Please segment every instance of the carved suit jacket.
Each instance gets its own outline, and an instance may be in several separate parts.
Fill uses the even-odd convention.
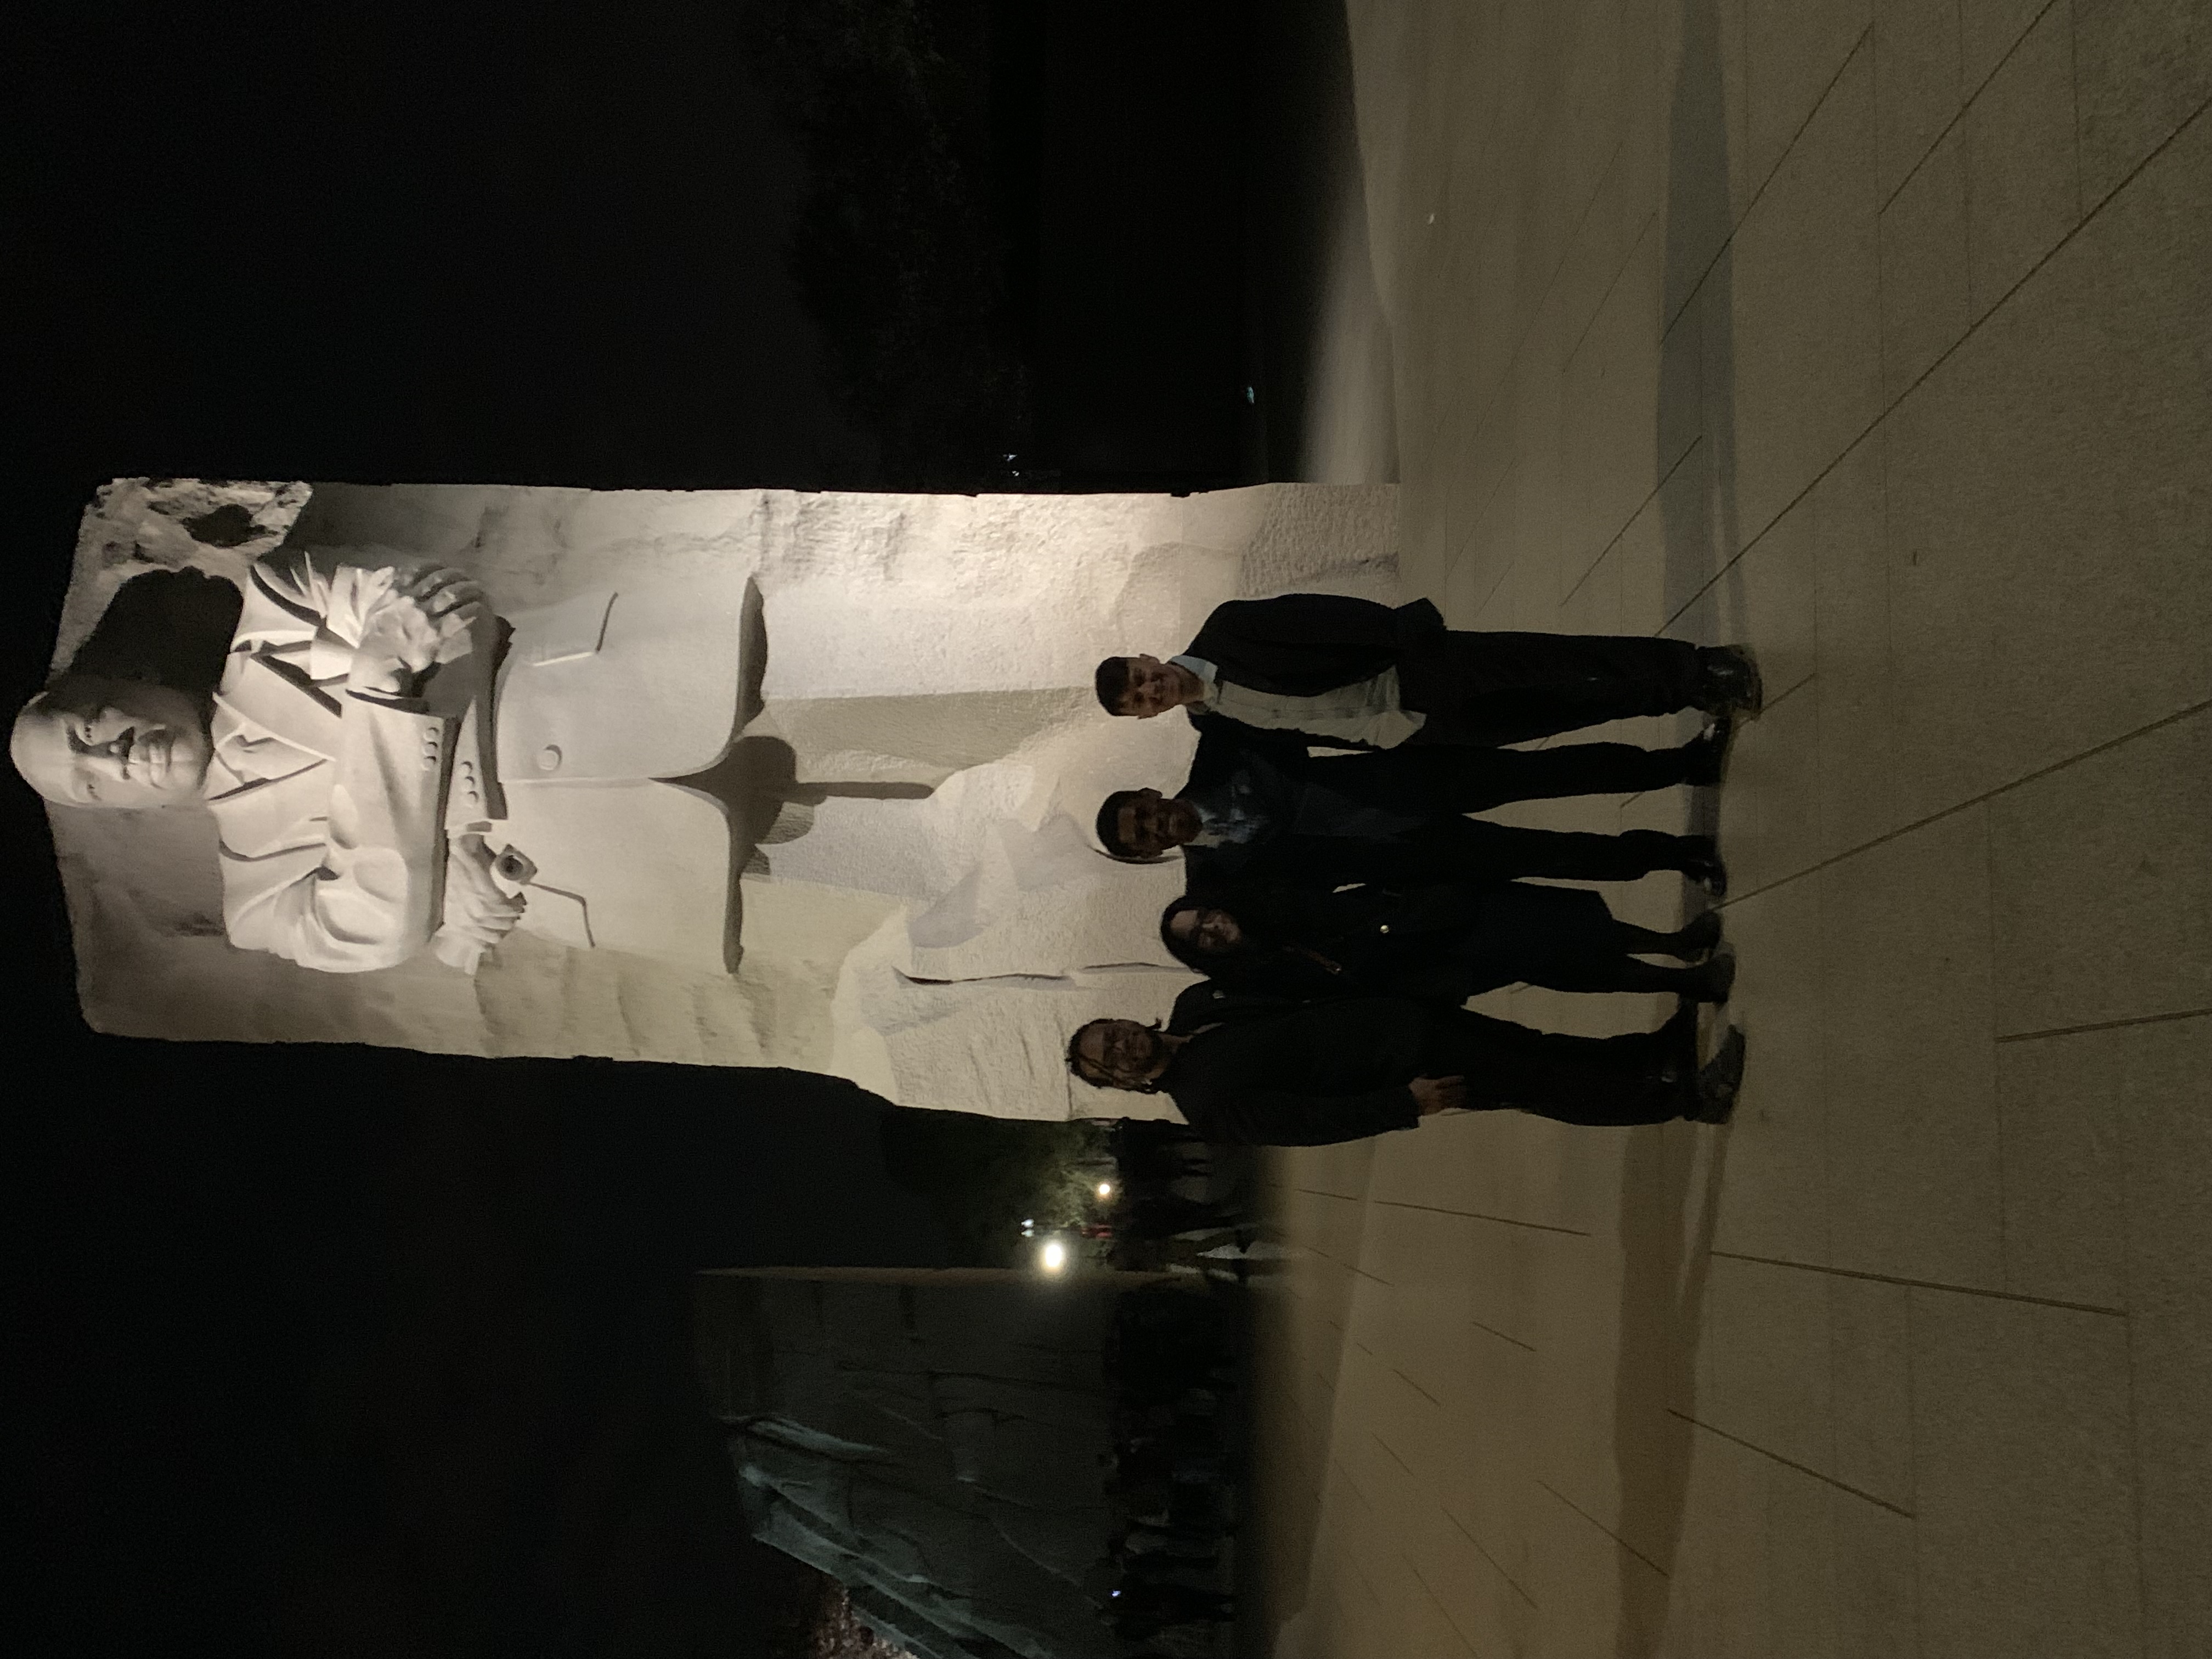
[[[345,679],[371,614],[403,574],[392,566],[345,562],[334,556],[280,549],[254,567],[216,701],[206,796],[219,828],[226,931],[234,944],[329,972],[363,971],[392,965],[427,945],[440,921],[446,845],[443,820],[455,732],[489,680],[483,650],[436,672],[421,699],[386,702],[350,696]]]
[[[612,945],[726,966],[729,836],[724,811],[704,794],[647,781],[702,772],[722,756],[736,723],[739,672],[738,597],[691,590],[600,591],[515,617],[512,648],[500,662],[491,621],[473,653],[432,674],[419,701],[386,703],[349,695],[344,682],[372,611],[408,567],[383,556],[282,548],[255,566],[216,699],[206,795],[220,832],[226,930],[233,943],[328,972],[366,971],[401,963],[431,944],[441,921],[448,834],[476,827],[495,849],[511,844],[531,859],[524,926],[581,946]]]

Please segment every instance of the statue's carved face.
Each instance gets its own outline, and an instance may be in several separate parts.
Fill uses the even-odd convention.
[[[28,703],[16,718],[11,737],[11,757],[19,773],[46,799],[61,805],[108,808],[152,808],[198,799],[211,750],[201,707],[184,693],[153,683],[70,675]]]

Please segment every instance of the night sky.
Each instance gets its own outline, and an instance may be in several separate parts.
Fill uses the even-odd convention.
[[[64,915],[41,811],[10,773],[3,780],[11,1088],[0,1200],[6,1231],[10,1651],[26,1653],[744,1654],[758,1615],[732,1480],[687,1371],[687,1272],[700,1265],[941,1261],[936,1224],[883,1175],[869,1098],[806,1076],[576,1062],[470,1062],[361,1048],[160,1045],[94,1037],[76,1017]],[[54,8],[19,43],[11,273],[9,384],[16,413],[3,675],[10,709],[43,678],[79,508],[112,475],[864,487],[878,482],[872,442],[830,410],[818,341],[783,274],[782,221],[803,175],[730,45],[723,7],[655,3],[590,9],[198,8]]]
[[[17,1654],[745,1655],[760,1614],[731,1480],[688,1375],[687,1273],[700,1265],[939,1262],[947,1244],[928,1212],[883,1174],[871,1097],[805,1074],[537,1060],[469,1061],[360,1048],[163,1045],[94,1036],[76,1015],[66,920],[41,807],[9,771],[0,778],[11,1069],[0,1176],[11,1590],[0,1637]],[[134,475],[672,487],[898,488],[869,432],[832,406],[823,347],[785,271],[784,236],[805,166],[747,73],[727,5],[684,0],[596,5],[303,7],[295,1],[216,8],[43,6],[14,32],[6,378],[14,420],[0,689],[10,710],[43,679],[80,509],[100,481]]]

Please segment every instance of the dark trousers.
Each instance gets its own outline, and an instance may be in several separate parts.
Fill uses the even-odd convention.
[[[1687,756],[1680,747],[1653,750],[1626,744],[1595,743],[1529,750],[1435,744],[1318,757],[1310,763],[1312,782],[1372,805],[1426,811],[1461,813],[1483,811],[1508,802],[1597,793],[1633,793],[1683,782],[1687,772]]]
[[[1657,870],[1680,870],[1710,849],[1700,839],[1650,830],[1631,830],[1616,835],[1536,830],[1469,818],[1440,819],[1408,837],[1450,848],[1457,878],[1506,880],[1526,877],[1592,881],[1632,880]]]
[[[1502,882],[1524,877],[1595,881],[1632,880],[1656,871],[1680,871],[1712,854],[1710,841],[1644,830],[1613,835],[1547,830],[1503,825],[1472,817],[1436,817],[1398,835],[1373,838],[1294,834],[1270,839],[1252,857],[1225,863],[1207,848],[1191,848],[1186,854],[1192,892],[1224,893],[1244,884],[1276,884],[1327,889],[1356,882],[1389,884],[1456,882]]]
[[[1671,713],[1690,706],[1696,685],[1698,647],[1681,641],[1631,635],[1586,635],[1450,631],[1425,636],[1402,653],[1399,667],[1401,705],[1427,716],[1413,744],[1487,746],[1527,741],[1621,718]]]
[[[1660,992],[1680,995],[1692,993],[1698,979],[1695,970],[1657,966],[1631,955],[1621,928],[1601,896],[1593,890],[1513,882],[1485,895],[1455,951],[1474,991],[1518,982],[1577,993]]]
[[[1671,1121],[1694,1109],[1695,1016],[1679,1015],[1656,1031],[1595,1039],[1541,1032],[1463,1010],[1438,1010],[1424,1048],[1424,1075],[1464,1077],[1468,1106],[1489,1109],[1513,1109],[1585,1126],[1634,1125]]]

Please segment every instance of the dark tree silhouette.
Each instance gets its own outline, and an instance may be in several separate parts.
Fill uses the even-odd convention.
[[[970,490],[1010,483],[1006,455],[1022,447],[1030,420],[1030,380],[1013,293],[1007,198],[994,162],[992,97],[994,27],[988,0],[750,0],[742,27],[758,75],[803,148],[811,183],[794,216],[790,263],[803,300],[831,342],[837,390],[849,416],[879,435],[890,472],[902,486]]]
[[[962,1112],[908,1109],[886,1111],[879,1121],[884,1167],[896,1184],[927,1200],[954,1241],[955,1255],[962,1266],[1013,1266],[1025,1259],[1019,1224],[1025,1218],[1048,1218],[1054,1206],[1065,1206],[1072,1164],[1103,1155],[1106,1139],[1101,1127],[1091,1123],[1012,1121]]]

